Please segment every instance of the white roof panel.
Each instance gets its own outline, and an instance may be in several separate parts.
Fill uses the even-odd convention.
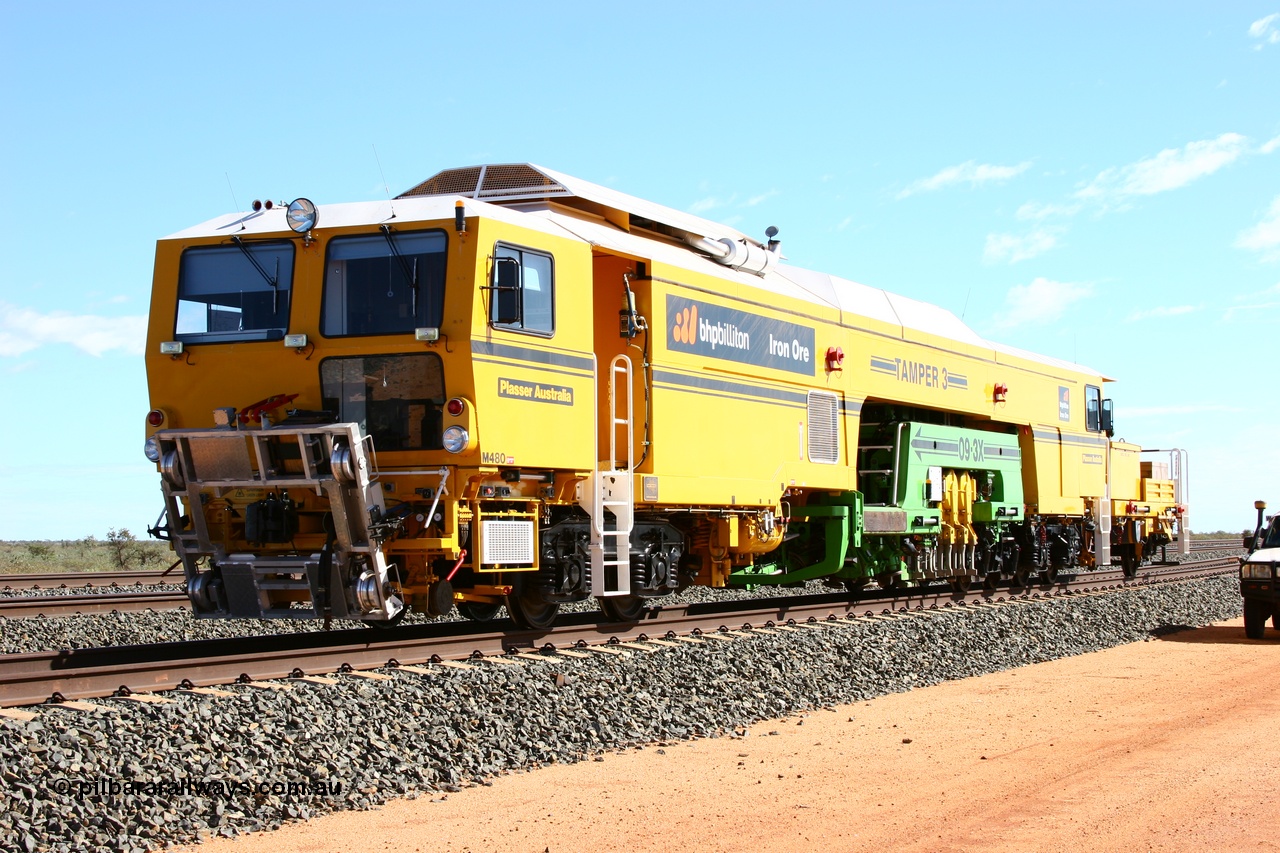
[[[436,196],[432,197],[399,198],[391,202],[377,201],[318,205],[317,230],[365,225],[402,224],[425,221],[453,220],[455,204],[461,197]],[[268,211],[226,214],[170,235],[164,239],[188,239],[202,237],[229,237],[235,235],[260,235],[291,231],[285,219],[285,208],[278,206]],[[514,209],[471,199],[463,199],[467,216],[477,215],[552,233],[560,233],[542,221]]]
[[[986,341],[946,308],[823,273],[780,264],[762,276],[731,269],[676,241],[683,234],[761,244],[733,228],[529,163],[446,170],[393,200],[323,205],[318,208],[317,229],[452,219],[456,200],[464,199],[467,215],[478,215],[545,232],[571,236],[607,250],[651,260],[839,310],[847,324],[857,325],[859,316],[896,327],[900,336],[910,339],[913,330],[989,351],[987,357],[1001,363],[1003,355],[1099,377],[1100,373],[1084,366]],[[281,233],[289,231],[282,205],[268,211],[224,215],[171,235],[168,239]],[[676,233],[664,238],[640,227],[628,232],[607,220],[618,221],[616,211],[670,228]],[[573,197],[588,202],[580,215],[570,207],[553,206],[555,202],[572,204]]]

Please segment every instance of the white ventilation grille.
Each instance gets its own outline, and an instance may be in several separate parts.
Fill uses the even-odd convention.
[[[445,170],[399,195],[398,198],[440,195],[459,195],[491,201],[548,198],[572,195],[565,187],[528,164],[500,164]]]
[[[836,395],[825,392],[810,392],[808,396],[808,461],[833,464],[839,461],[838,425],[839,421],[839,400]]]
[[[483,543],[481,560],[482,564],[525,564],[532,564],[534,560],[534,523],[529,521],[487,520],[482,522]]]

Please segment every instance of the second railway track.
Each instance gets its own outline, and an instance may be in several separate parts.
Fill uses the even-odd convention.
[[[184,583],[181,571],[131,570],[129,571],[32,573],[0,575],[0,591],[82,588],[101,588],[174,583]]]
[[[123,590],[83,595],[21,596],[0,598],[0,617],[50,617],[113,612],[136,612],[146,610],[169,610],[183,608],[190,603],[184,591],[164,590]]]

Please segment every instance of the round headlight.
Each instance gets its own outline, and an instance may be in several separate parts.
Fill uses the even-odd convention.
[[[318,220],[318,212],[313,202],[305,198],[299,198],[289,204],[286,213],[286,219],[291,229],[300,234],[310,231],[316,224]]]
[[[160,443],[158,438],[154,435],[147,438],[144,447],[144,453],[147,459],[153,463],[158,463],[160,459]]]
[[[449,427],[444,430],[442,435],[443,445],[446,450],[452,453],[459,453],[465,450],[469,443],[469,434],[463,427],[454,425]]]

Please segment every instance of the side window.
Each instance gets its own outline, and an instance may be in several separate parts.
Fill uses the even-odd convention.
[[[1101,430],[1100,410],[1101,404],[1100,389],[1094,386],[1086,385],[1085,390],[1086,429],[1090,431],[1097,432]]]
[[[495,251],[490,293],[490,321],[492,325],[549,336],[554,333],[554,259],[548,254],[512,246],[497,244]]]

